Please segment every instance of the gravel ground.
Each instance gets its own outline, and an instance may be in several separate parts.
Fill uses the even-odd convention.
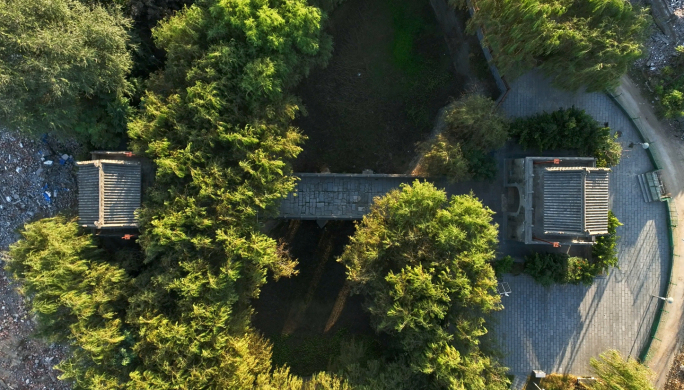
[[[46,137],[40,140],[32,140],[27,137],[0,130],[0,252],[6,251],[9,245],[19,238],[17,231],[25,222],[54,215],[59,211],[72,212],[76,205],[76,186],[73,155],[79,153],[78,146],[61,143]],[[57,379],[59,372],[51,368],[64,357],[66,350],[63,346],[51,345],[32,338],[34,324],[13,283],[2,267],[4,263],[0,258],[0,390],[11,389],[69,389],[68,385]]]
[[[676,357],[670,369],[667,382],[665,385],[664,390],[684,390],[684,351],[680,351],[680,352]]]

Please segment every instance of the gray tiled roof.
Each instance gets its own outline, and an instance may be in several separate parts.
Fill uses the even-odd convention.
[[[543,227],[546,234],[575,235],[592,235],[607,234],[608,212],[609,177],[610,168],[574,167],[548,167],[543,170]]]
[[[137,227],[137,220],[134,213],[140,207],[141,197],[141,170],[140,163],[136,161],[110,160],[92,160],[78,163],[79,169],[77,174],[79,186],[79,219],[82,226],[99,228],[116,227]]]

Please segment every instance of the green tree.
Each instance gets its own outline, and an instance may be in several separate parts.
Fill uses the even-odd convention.
[[[135,279],[142,292],[130,298],[129,322],[145,335],[134,347],[142,362],[131,375],[133,388],[203,388],[244,389],[269,375],[271,352],[257,336],[250,337],[251,300],[257,297],[269,270],[277,278],[294,274],[294,263],[274,240],[261,233],[258,219],[276,210],[277,201],[292,190],[295,182],[289,163],[301,150],[302,135],[290,124],[299,108],[290,91],[313,67],[325,64],[331,49],[330,38],[321,31],[322,13],[302,0],[199,0],[161,23],[152,33],[158,46],[166,50],[165,69],[148,80],[149,88],[142,102],[144,108],[129,126],[132,149],[153,159],[157,165],[156,182],[140,212],[141,236],[139,240],[150,266]]]
[[[30,223],[21,231],[22,239],[11,246],[6,269],[22,284],[21,291],[29,300],[29,308],[37,317],[40,335],[54,341],[68,342],[79,346],[57,367],[64,372],[61,378],[74,380],[77,388],[92,388],[97,382],[105,387],[115,388],[126,376],[132,357],[130,332],[124,321],[127,307],[127,298],[134,292],[131,279],[124,270],[106,261],[105,253],[97,247],[91,236],[80,229],[75,221],[68,221],[63,217],[59,216]]]
[[[478,179],[490,179],[496,174],[496,165],[492,158],[486,154],[491,151],[503,147],[508,137],[508,123],[505,117],[496,110],[496,105],[494,101],[481,95],[468,95],[460,99],[452,101],[445,109],[443,115],[445,126],[444,131],[436,137],[422,145],[424,155],[422,168],[430,176],[446,176],[451,181],[459,181],[473,178]]]
[[[601,354],[598,359],[591,358],[590,363],[598,379],[597,383],[589,387],[593,390],[610,390],[614,389],[631,390],[656,390],[650,379],[652,375],[651,369],[641,364],[632,358],[624,359],[616,350],[610,350]]]
[[[618,86],[620,78],[631,64],[643,55],[643,44],[649,19],[645,9],[636,9],[626,0],[595,0],[583,1],[561,0],[471,0],[477,11],[469,22],[468,29],[473,32],[482,26],[486,32],[485,41],[492,48],[495,62],[502,74],[511,77],[515,77],[537,66],[553,79],[555,85],[572,90],[586,86],[590,92]],[[451,0],[454,5],[465,6],[466,0]]]
[[[432,184],[416,182],[375,200],[369,214],[365,216],[339,260],[347,269],[347,278],[352,283],[354,292],[366,294],[366,308],[371,313],[374,329],[394,336],[409,358],[409,365],[414,372],[425,374],[434,387],[448,389],[506,389],[508,384],[502,368],[479,350],[480,338],[487,333],[484,323],[484,314],[501,308],[499,295],[495,293],[496,282],[491,264],[497,241],[497,226],[491,222],[492,212],[471,195],[454,196],[449,201],[444,191],[437,190]]]
[[[346,389],[346,383],[323,373],[308,382],[290,375],[286,368],[271,369],[271,345],[251,328],[251,300],[257,297],[269,271],[276,278],[295,273],[295,261],[272,239],[262,233],[259,218],[275,210],[277,201],[291,191],[295,183],[289,163],[300,151],[303,137],[291,124],[299,106],[290,91],[313,66],[323,65],[331,53],[331,39],[321,31],[322,13],[302,0],[202,0],[164,20],[153,32],[158,45],[168,52],[164,70],[151,76],[141,110],[129,125],[132,149],[153,159],[157,166],[156,179],[139,213],[141,263],[136,265],[119,253],[100,259],[59,257],[68,271],[73,263],[81,264],[86,276],[108,263],[105,275],[120,276],[128,289],[117,296],[117,284],[107,279],[102,282],[105,298],[114,297],[122,306],[114,317],[98,308],[97,315],[108,315],[101,328],[111,329],[111,337],[95,326],[72,329],[73,358],[63,368],[63,378],[73,380],[75,388],[178,389]],[[81,282],[75,277],[59,286],[66,296],[80,296],[100,280]],[[82,350],[102,336],[103,351],[116,356],[94,363]],[[46,276],[47,267],[36,267],[31,277],[37,281]],[[56,305],[58,294],[47,294],[45,305]],[[28,237],[25,246],[41,248],[42,243]],[[35,284],[35,295],[45,293],[49,286]],[[56,240],[66,247],[71,240],[65,233]],[[55,313],[45,314],[54,321]]]
[[[125,132],[129,108],[126,96],[128,87],[126,76],[131,67],[131,59],[127,47],[129,22],[116,6],[89,6],[75,0],[0,0],[0,118],[6,124],[34,134],[52,132],[64,136],[74,136],[99,147],[115,146]]]

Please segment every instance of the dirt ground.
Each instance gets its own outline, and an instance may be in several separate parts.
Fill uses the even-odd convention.
[[[4,390],[9,389],[67,389],[71,387],[66,383],[58,380],[57,377],[60,373],[52,368],[57,363],[65,357],[66,349],[62,346],[49,344],[35,339],[31,336],[35,325],[14,286],[4,271],[0,271],[0,389]]]
[[[18,239],[17,229],[30,220],[54,215],[58,212],[73,209],[76,203],[76,185],[73,170],[73,155],[80,153],[79,146],[60,143],[48,138],[36,140],[11,132],[0,130],[0,390],[13,389],[68,389],[68,384],[57,380],[58,372],[51,368],[64,357],[65,351],[63,347],[42,342],[31,337],[34,328],[34,324],[17,291],[17,287],[3,269],[4,253],[10,244]]]
[[[669,372],[667,382],[665,385],[664,390],[684,390],[684,351],[680,351],[674,360]]]
[[[329,221],[324,228],[320,228],[315,221],[300,221],[294,220],[282,223],[273,233],[287,243],[291,255],[299,261],[299,275],[276,282],[271,280],[263,288],[258,300],[253,303],[257,314],[253,317],[253,325],[273,341],[273,360],[275,365],[288,364],[294,373],[306,376],[318,371],[327,369],[329,360],[339,355],[340,343],[353,337],[365,339],[373,336],[369,316],[362,308],[362,296],[347,296],[345,266],[335,261],[342,252],[354,230],[354,224],[350,221]],[[343,299],[342,305],[336,304]]]
[[[326,167],[337,173],[359,173],[364,169],[371,169],[378,173],[403,173],[414,156],[416,143],[425,140],[430,132],[438,110],[447,104],[450,98],[459,98],[469,86],[468,80],[455,70],[441,29],[436,20],[429,2],[421,0],[408,0],[401,2],[386,0],[348,0],[332,13],[328,27],[334,41],[334,52],[327,68],[313,71],[295,93],[301,97],[308,115],[297,119],[297,125],[310,138],[305,142],[304,150],[295,163],[295,170],[301,172],[319,172]],[[475,36],[468,36],[473,53],[473,73],[488,75],[479,68],[486,68]],[[493,96],[498,94],[491,79],[487,92]]]

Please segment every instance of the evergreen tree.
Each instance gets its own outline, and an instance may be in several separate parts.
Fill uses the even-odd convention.
[[[74,136],[99,147],[115,146],[125,131],[129,108],[126,94],[128,87],[126,76],[131,67],[131,60],[127,48],[129,22],[116,6],[89,6],[75,0],[0,0],[0,118],[6,124],[34,134],[52,132],[64,136]]]
[[[616,350],[609,350],[600,355],[598,359],[591,358],[590,363],[598,379],[597,383],[590,386],[591,390],[610,390],[614,389],[629,390],[656,390],[649,378],[653,375],[650,369],[631,358],[625,360]]]
[[[602,126],[586,112],[573,106],[566,109],[562,108],[550,113],[545,112],[527,117],[515,119],[511,124],[510,130],[511,136],[517,139],[519,144],[528,149],[534,149],[540,152],[547,150],[572,150],[585,157],[596,157],[598,166],[613,166],[619,163],[622,150],[621,145],[616,141],[617,135],[611,135],[611,129],[606,126]]]
[[[455,196],[448,200],[444,191],[437,190],[432,184],[416,182],[377,199],[357,229],[339,260],[346,266],[348,279],[356,292],[366,294],[366,308],[371,313],[374,329],[394,336],[409,358],[409,365],[413,371],[427,376],[432,387],[447,389],[505,389],[508,385],[503,369],[479,350],[480,339],[487,333],[483,318],[484,314],[501,308],[499,295],[495,293],[496,280],[489,262],[493,260],[497,237],[497,226],[491,223],[492,212],[471,195]]]
[[[127,299],[133,292],[131,279],[124,270],[106,261],[105,253],[97,247],[91,236],[82,232],[75,221],[68,221],[63,217],[59,216],[28,224],[21,232],[23,239],[10,246],[10,254],[6,268],[22,285],[21,292],[32,299],[28,300],[31,311],[38,317],[39,334],[53,341],[68,342],[77,346],[66,360],[57,366],[65,373],[60,378],[73,380],[76,388],[117,388],[126,377],[132,357],[130,329],[125,323]]]
[[[506,76],[515,77],[535,67],[540,67],[559,87],[574,90],[585,85],[590,92],[618,86],[620,78],[634,61],[642,56],[648,17],[645,9],[634,9],[628,0],[593,0],[583,1],[561,0],[471,0],[476,9],[474,17],[469,21],[468,28],[472,33],[482,26],[485,32],[485,41],[492,48],[495,62],[502,74]],[[465,6],[466,0],[450,0],[453,5]]]

